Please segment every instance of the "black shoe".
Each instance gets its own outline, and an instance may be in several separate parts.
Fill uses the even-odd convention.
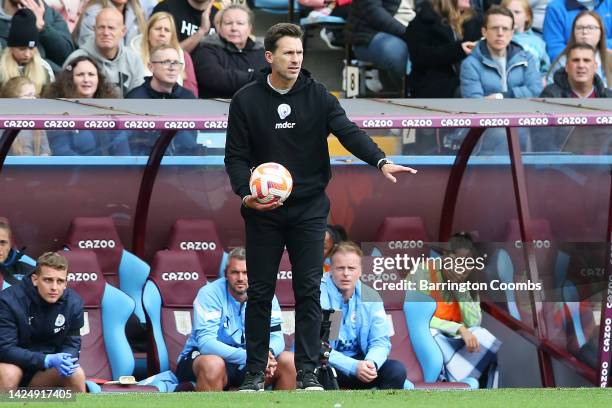
[[[316,373],[316,370],[300,370],[297,372],[296,385],[296,390],[320,391],[325,390],[318,380]]]
[[[238,389],[238,391],[245,392],[251,392],[264,391],[264,374],[262,371],[254,372],[246,371],[245,378],[242,384]]]

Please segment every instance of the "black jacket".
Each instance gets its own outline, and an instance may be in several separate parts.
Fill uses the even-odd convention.
[[[158,92],[151,87],[151,81],[152,77],[145,77],[143,84],[131,90],[126,96],[127,99],[196,99],[195,95],[190,91],[178,84],[174,86],[171,93]]]
[[[203,43],[195,50],[191,54],[197,79],[200,98],[231,98],[238,89],[255,79],[256,74],[268,65],[265,59],[263,46],[249,39],[244,49],[240,50],[233,44],[226,41],[216,34],[206,37]]]
[[[411,96],[417,98],[451,98],[458,95],[459,79],[459,65],[466,55],[460,44],[465,41],[477,41],[481,36],[482,17],[478,15],[463,24],[464,35],[462,40],[457,40],[450,26],[442,21],[442,17],[434,11],[430,1],[424,1],[415,18],[406,29],[405,37],[408,45],[412,69],[410,80]]]
[[[69,29],[63,17],[55,10],[46,4],[43,16],[45,27],[39,34],[39,40],[38,49],[41,55],[51,66],[54,72],[59,72],[64,62],[67,58],[75,49]],[[10,0],[0,0],[0,48],[4,48],[6,45],[12,17],[7,14],[2,7],[5,2]]]
[[[249,184],[250,168],[266,162],[278,162],[288,169],[293,179],[293,189],[289,200],[313,196],[323,192],[331,176],[331,171],[327,140],[328,134],[333,133],[348,150],[363,161],[375,166],[385,155],[368,136],[346,117],[345,112],[335,97],[328,93],[324,86],[312,79],[306,70],[302,70],[292,89],[283,96],[268,86],[266,75],[247,85],[236,93],[230,104],[225,152],[225,165],[234,192],[242,198],[250,193]]]
[[[62,352],[68,353],[75,357],[79,357],[81,344],[80,329],[83,325],[83,302],[80,296],[70,288],[67,288],[61,298],[55,304],[49,304],[41,298],[28,275],[19,284],[11,286],[0,293],[0,362],[14,364],[25,370],[44,370],[44,359],[46,354]]]
[[[20,260],[24,254],[14,249],[11,249],[5,261],[0,263],[0,272],[4,280],[11,285],[17,284],[25,276],[30,274],[35,267]],[[0,290],[3,288],[0,284]]]
[[[554,74],[554,83],[546,86],[540,95],[540,97],[553,98],[569,98],[574,97],[567,75],[564,68],[559,68]],[[595,93],[597,98],[612,98],[612,90],[606,88],[599,76],[595,73],[594,84]]]
[[[353,0],[347,22],[345,31],[347,39],[354,45],[368,45],[376,33],[381,32],[385,32],[400,37],[404,36],[405,26],[393,17],[399,8],[402,0]]]
[[[145,82],[141,85],[135,88],[126,95],[126,99],[197,99],[193,93],[180,85],[175,83],[171,93],[158,92],[151,87],[151,81],[152,77],[145,77]],[[197,132],[189,130],[180,130],[176,134],[169,145],[166,150],[165,155],[199,155],[200,147],[197,143]],[[135,155],[144,155],[148,156],[153,148],[153,144],[159,135],[159,131],[138,131],[130,134],[129,141],[131,153]]]

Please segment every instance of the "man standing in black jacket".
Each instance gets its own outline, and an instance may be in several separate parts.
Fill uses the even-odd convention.
[[[68,263],[64,256],[49,251],[38,258],[36,269],[19,284],[11,286],[0,293],[0,392],[26,386],[33,387],[65,387],[77,392],[85,392],[85,373],[77,363],[81,347],[80,328],[84,325],[83,310],[83,302],[79,295],[67,286]]]
[[[279,23],[270,28],[265,37],[265,56],[272,69],[257,81],[247,85],[235,94],[230,106],[226,146],[225,164],[234,192],[242,198],[241,213],[245,221],[247,269],[249,273],[248,305],[245,322],[247,359],[245,380],[240,390],[257,391],[263,388],[269,343],[269,324],[278,268],[283,251],[286,246],[292,264],[293,286],[296,303],[295,365],[297,370],[297,389],[323,390],[314,372],[319,361],[321,312],[320,303],[320,283],[323,267],[323,244],[329,205],[325,190],[331,175],[327,138],[330,133],[334,134],[348,150],[372,166],[377,166],[389,180],[395,182],[394,173],[405,172],[416,173],[414,169],[393,164],[370,138],[347,118],[337,99],[328,93],[324,86],[314,81],[308,72],[301,69],[303,57],[302,32],[298,25]],[[283,204],[276,202],[261,205],[251,194],[249,186],[250,168],[269,161],[280,163],[288,169],[293,179],[293,193]]]

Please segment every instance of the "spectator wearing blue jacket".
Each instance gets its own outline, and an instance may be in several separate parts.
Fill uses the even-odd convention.
[[[13,248],[12,247],[12,232],[8,220],[0,217],[0,272],[4,281],[0,287],[0,291],[6,286],[13,285],[22,280],[24,276],[28,275],[35,269],[31,265],[22,261],[23,253]]]
[[[220,391],[239,386],[244,380],[246,371],[245,326],[244,321],[247,304],[247,295],[248,281],[246,265],[246,251],[239,246],[229,253],[225,276],[201,288],[194,302],[193,323],[194,327],[178,359],[176,374],[179,382],[196,381],[196,391]],[[285,343],[281,329],[282,317],[278,300],[274,297],[272,305],[270,347],[265,377],[266,385],[274,384],[276,389],[288,389],[295,388],[296,371],[293,362],[293,353],[284,351]]]
[[[359,279],[362,271],[362,251],[354,242],[346,241],[336,245],[331,255],[332,263],[330,274],[324,276],[321,286],[321,309],[333,309],[342,311],[342,321],[338,339],[331,342],[332,350],[328,361],[337,373],[339,386],[343,388],[358,389],[376,387],[380,389],[402,389],[406,378],[406,369],[400,361],[387,359],[391,349],[389,334],[390,330],[381,298],[373,289],[361,283]]]
[[[480,41],[469,56],[462,62],[460,78],[461,86],[461,93],[464,98],[482,98],[493,99],[516,98],[528,98],[538,96],[542,89],[538,62],[532,54],[526,51],[519,45],[511,41],[513,35],[514,19],[513,14],[508,9],[493,5],[485,14],[482,31],[484,39]]]
[[[84,325],[83,310],[83,302],[79,295],[67,286],[68,263],[64,256],[49,251],[38,258],[35,270],[19,284],[11,286],[0,293],[0,393],[19,387],[65,387],[77,392],[85,392],[85,374],[77,362],[79,357],[81,344],[80,329]]]
[[[546,43],[548,53],[551,61],[554,61],[562,52],[568,43],[572,32],[572,26],[576,17],[580,12],[585,10],[594,11],[602,18],[605,29],[605,36],[607,40],[608,49],[612,48],[612,0],[552,0],[548,5],[546,10],[543,31],[543,37]]]

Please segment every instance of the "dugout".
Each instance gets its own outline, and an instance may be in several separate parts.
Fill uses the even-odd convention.
[[[420,169],[417,177],[402,177],[395,186],[383,181],[377,171],[344,154],[332,136],[329,141],[334,176],[327,190],[332,202],[331,222],[346,226],[352,239],[362,243],[373,240],[377,229],[386,217],[421,216],[430,242],[444,242],[456,230],[476,231],[479,241],[535,243],[521,247],[527,275],[536,281],[550,264],[539,262],[533,220],[546,220],[550,227],[550,240],[563,245],[573,244],[582,255],[580,244],[597,243],[605,248],[589,258],[584,274],[596,276],[601,284],[610,282],[610,249],[605,244],[612,241],[612,187],[610,171],[612,162],[612,108],[606,99],[572,100],[342,100],[349,117],[374,137],[394,161]],[[164,246],[170,229],[176,218],[203,218],[215,220],[222,243],[226,248],[242,244],[242,221],[237,217],[240,200],[231,192],[223,164],[224,131],[227,126],[228,101],[161,101],[105,100],[85,101],[49,100],[4,100],[0,120],[0,189],[1,215],[10,218],[17,239],[34,256],[49,248],[60,248],[71,220],[77,216],[111,216],[115,221],[123,244],[147,261]],[[608,383],[603,374],[610,364],[609,335],[612,322],[612,308],[605,296],[612,288],[588,291],[575,301],[591,305],[596,354],[590,360],[567,349],[567,340],[551,337],[548,328],[555,323],[543,316],[543,300],[532,296],[524,300],[525,313],[518,317],[495,301],[484,302],[484,308],[494,320],[521,337],[535,351],[542,386],[555,386],[555,361],[561,362],[593,385]],[[139,138],[147,147],[137,155],[55,156],[21,156],[7,155],[20,130],[45,130],[50,140],[61,129],[128,131],[128,138]],[[165,155],[177,132],[196,132],[200,149],[188,155]],[[489,131],[507,146],[506,151],[483,152],[481,137]],[[541,148],[545,140],[556,140],[549,148]],[[414,148],[424,142],[425,150]]]

